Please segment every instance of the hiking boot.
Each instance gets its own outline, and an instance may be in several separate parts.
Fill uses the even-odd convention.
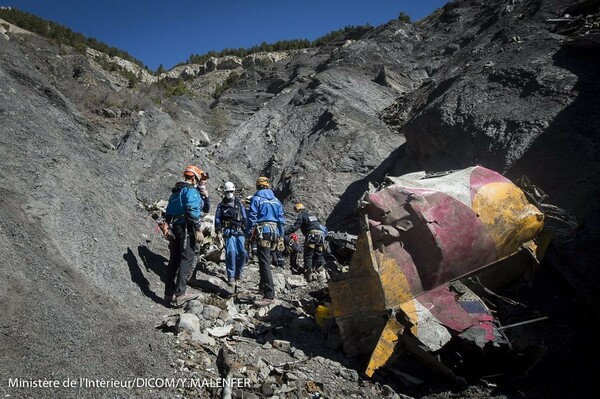
[[[229,278],[228,281],[228,285],[231,287],[235,286],[236,282],[234,278]]]
[[[172,305],[176,300],[176,296],[174,295],[165,295],[163,299],[163,304],[168,307]]]
[[[275,299],[273,298],[268,298],[264,297],[263,299],[257,300],[254,301],[254,305],[262,307],[265,306],[269,306],[275,304]]]
[[[176,297],[176,298],[175,302],[177,307],[181,307],[187,302],[194,299],[198,298],[198,294],[186,293],[184,294]]]
[[[310,282],[314,280],[314,273],[313,275],[312,271],[309,270],[304,272],[304,276],[307,282]]]

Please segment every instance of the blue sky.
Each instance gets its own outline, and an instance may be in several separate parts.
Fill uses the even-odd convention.
[[[188,59],[191,54],[203,54],[211,50],[219,51],[225,48],[250,47],[264,42],[271,43],[278,40],[295,39],[306,39],[313,40],[331,31],[350,25],[362,25],[367,23],[376,26],[395,18],[403,11],[410,15],[413,21],[423,18],[447,2],[446,0],[189,0],[0,0],[0,5],[11,6],[69,27],[73,30],[123,50],[140,60],[153,70],[161,64],[167,68]]]

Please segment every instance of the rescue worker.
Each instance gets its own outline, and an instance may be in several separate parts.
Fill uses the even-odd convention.
[[[248,260],[251,261],[255,261],[253,260],[257,258],[257,244],[256,240],[251,237],[246,241],[246,248],[248,255]],[[252,195],[245,197],[245,207],[246,215],[250,214],[249,213],[249,208],[251,200],[253,196]]]
[[[300,251],[300,247],[298,241],[298,237],[296,233],[292,233],[292,234],[284,236],[284,242],[285,246],[284,255],[289,256],[290,260],[290,268],[293,274],[300,274],[300,269],[297,262],[298,254]]]
[[[225,249],[226,271],[229,285],[233,286],[241,281],[243,271],[247,256],[245,248],[245,238],[243,230],[246,223],[246,212],[240,200],[235,197],[235,185],[231,182],[226,182],[223,187],[224,196],[222,201],[218,204],[215,215],[215,229],[216,233],[222,235],[225,241]]]
[[[283,251],[285,250],[284,247],[285,243],[278,243],[276,247],[271,253],[271,264],[276,267],[280,269],[284,269],[285,267],[285,261]]]
[[[281,269],[285,269],[285,260],[284,256],[285,246],[285,237],[280,237],[275,247],[271,252],[271,264],[275,267]]]
[[[274,303],[275,294],[272,275],[270,266],[271,260],[271,252],[283,237],[285,222],[283,207],[270,188],[269,180],[265,177],[259,177],[256,182],[256,192],[250,202],[246,232],[251,237],[255,238],[258,242],[258,256],[260,276],[259,290],[263,292],[263,298],[254,302],[258,306],[267,306]]]
[[[183,173],[184,181],[178,182],[172,190],[165,213],[165,218],[171,229],[172,237],[169,244],[170,256],[167,268],[164,296],[165,306],[173,303],[179,308],[188,301],[197,298],[198,295],[186,293],[188,279],[193,268],[194,262],[195,249],[203,240],[201,229],[201,218],[204,205],[197,187],[202,181],[207,179],[207,175],[200,169],[193,165],[185,167]]]
[[[300,229],[305,237],[304,242],[304,273],[307,281],[313,280],[313,266],[318,267],[325,263],[323,256],[324,235],[318,218],[308,212],[303,204],[297,203],[293,208],[298,215],[294,224],[285,230],[285,235],[289,235]]]

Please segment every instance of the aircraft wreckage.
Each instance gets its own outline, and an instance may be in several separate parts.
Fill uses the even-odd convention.
[[[365,193],[358,210],[362,230],[358,236],[355,253],[346,272],[333,275],[329,285],[332,312],[347,356],[365,355],[369,359],[365,372],[370,377],[380,368],[399,362],[403,355],[409,355],[450,378],[460,381],[468,363],[481,374],[498,372],[490,366],[498,357],[512,362],[510,367],[526,370],[542,355],[544,349],[538,346],[523,348],[513,345],[517,341],[510,335],[516,324],[525,324],[545,318],[533,318],[521,323],[502,325],[499,312],[485,296],[531,273],[543,255],[550,238],[544,229],[544,214],[526,198],[524,191],[498,173],[479,166],[462,170],[431,174],[420,172],[388,178],[384,186]]]

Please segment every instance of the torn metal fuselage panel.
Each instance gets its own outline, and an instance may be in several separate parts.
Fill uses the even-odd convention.
[[[391,184],[375,192],[365,194],[360,212],[363,230],[359,235],[349,271],[330,283],[329,289],[332,300],[332,310],[348,355],[369,355],[370,359],[365,372],[369,376],[388,362],[399,349],[398,343],[443,373],[452,376],[452,371],[431,354],[441,349],[455,337],[461,337],[479,346],[508,344],[494,317],[480,297],[460,281],[466,277],[476,278],[489,289],[495,289],[520,276],[532,266],[537,248],[535,240],[543,228],[544,214],[529,203],[521,189],[498,173],[479,166],[432,177],[420,172],[388,179]]]

